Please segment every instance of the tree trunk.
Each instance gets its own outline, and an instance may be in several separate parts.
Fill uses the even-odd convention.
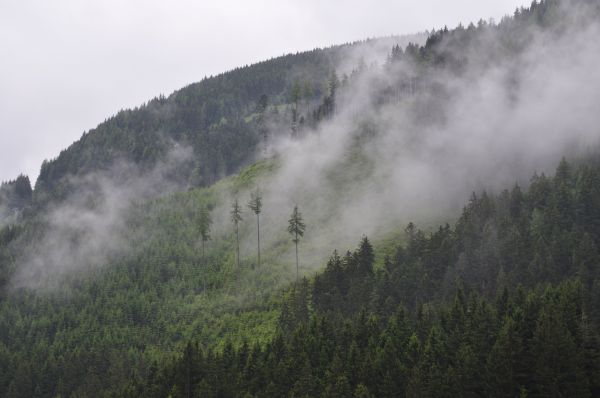
[[[187,398],[191,398],[191,369],[190,360],[191,362],[190,353],[188,349],[186,364],[187,375],[186,380],[186,386]]]
[[[237,250],[237,265],[239,269],[240,267],[240,258],[239,241],[239,227],[236,222],[236,232]]]
[[[259,216],[257,213],[257,228],[258,246],[258,268],[260,268],[260,229],[259,220]]]
[[[296,256],[297,274],[297,284],[299,280],[299,268],[298,251],[298,234],[296,231],[295,236],[295,242]]]
[[[205,256],[205,241],[206,240],[202,239],[202,251],[203,273],[203,294],[207,293],[206,292],[206,274],[207,270]]]

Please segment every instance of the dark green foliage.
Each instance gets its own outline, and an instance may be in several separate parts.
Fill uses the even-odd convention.
[[[237,199],[237,197],[232,205],[232,209],[230,213],[231,217],[231,221],[232,221],[235,227],[236,231],[236,245],[237,265],[239,269],[240,264],[240,260],[239,237],[239,223],[243,220],[241,215],[242,213]]]
[[[3,221],[3,218],[7,217],[10,213],[19,212],[29,205],[32,199],[32,194],[33,194],[30,182],[29,177],[24,175],[19,175],[15,180],[4,182],[0,185],[0,226]]]
[[[203,263],[205,258],[205,245],[208,240],[210,240],[210,233],[212,222],[212,218],[209,211],[205,206],[200,210],[197,222],[198,222],[198,226],[202,243],[202,251]],[[202,264],[205,266],[207,264]]]
[[[298,244],[301,237],[303,237],[306,226],[305,225],[301,214],[298,209],[298,206],[295,206],[288,222],[288,232],[292,235],[293,239],[292,239],[295,244],[296,256],[296,265],[297,273],[296,279],[299,280],[299,271],[298,248]]]
[[[185,347],[185,343],[192,338],[203,347],[219,347],[228,339],[237,344],[251,337],[253,342],[263,342],[270,338],[276,327],[279,314],[274,310],[273,291],[263,287],[282,276],[274,271],[269,278],[261,278],[247,268],[234,266],[235,238],[214,240],[202,254],[201,237],[208,238],[210,230],[201,230],[215,202],[207,188],[178,194],[133,206],[127,217],[128,233],[123,242],[129,249],[126,256],[120,257],[109,266],[70,275],[61,281],[60,289],[16,289],[11,278],[19,252],[35,249],[32,241],[39,233],[39,224],[10,225],[0,229],[0,396],[101,396],[120,389],[132,378],[158,372],[149,365],[155,361],[163,362]],[[30,389],[42,391],[37,395],[28,393]]]
[[[257,225],[257,265],[260,269],[260,262],[261,264],[260,257],[260,215],[262,211],[262,194],[257,186],[256,190],[251,193],[251,197],[248,203],[248,208],[256,215]]]
[[[146,171],[166,160],[167,155],[179,145],[193,149],[193,156],[183,162],[175,177],[182,185],[207,186],[224,176],[234,173],[253,160],[257,147],[266,132],[263,115],[277,110],[278,106],[289,104],[290,98],[297,108],[303,94],[297,76],[303,76],[302,82],[308,87],[319,87],[327,78],[329,72],[340,60],[347,46],[337,46],[329,48],[287,55],[230,71],[187,86],[166,97],[162,95],[137,108],[122,111],[82,135],[79,140],[60,153],[58,158],[43,162],[36,185],[36,198],[39,204],[65,197],[72,188],[67,176],[81,176],[92,172],[108,170],[118,161],[127,161]],[[311,90],[305,92],[307,102],[320,98],[323,92]]]
[[[562,161],[554,177],[535,175],[525,193],[518,185],[497,195],[474,194],[454,227],[447,224],[425,232],[410,223],[395,255],[387,257],[381,268],[375,267],[375,250],[365,236],[355,252],[334,253],[323,272],[290,286],[281,303],[263,291],[286,279],[275,266],[252,272],[233,263],[234,239],[205,246],[210,234],[208,211],[214,203],[196,199],[197,190],[134,207],[128,226],[133,254],[87,276],[75,275],[66,282],[66,290],[43,296],[23,289],[8,293],[7,283],[15,271],[15,258],[46,232],[36,216],[0,229],[0,396],[83,396],[206,397],[337,396],[344,397],[459,396],[600,396],[600,253],[600,169],[595,164],[574,165]],[[34,208],[66,197],[72,188],[67,177],[108,170],[120,159],[136,165],[142,173],[152,169],[182,146],[193,150],[170,177],[186,187],[209,185],[250,161],[262,140],[267,151],[268,125],[291,127],[295,134],[335,115],[349,78],[365,70],[364,61],[349,77],[338,77],[334,69],[343,51],[339,47],[286,56],[209,78],[132,110],[123,111],[87,133],[52,161],[44,162],[33,195]],[[436,71],[462,76],[475,52],[482,67],[496,65],[518,54],[532,41],[532,25],[556,34],[573,22],[564,19],[556,0],[545,0],[495,24],[485,22],[432,32],[424,46],[393,47],[387,66],[391,79],[377,101],[420,100],[413,117],[424,124],[444,121],[435,99],[448,98],[448,90],[436,82]],[[33,198],[28,178],[21,177],[0,187],[0,204],[25,211]],[[257,194],[251,201],[259,235],[261,203]],[[571,0],[596,6],[593,0]],[[354,183],[338,178],[336,184]],[[202,256],[197,246],[202,239]]]
[[[203,371],[192,376],[199,387],[208,383],[223,396],[358,396],[399,397],[474,396],[587,397],[596,396],[600,385],[600,362],[599,358],[600,318],[590,309],[597,305],[600,256],[594,239],[588,232],[588,213],[573,218],[573,208],[582,208],[576,198],[581,197],[576,182],[593,170],[588,166],[573,167],[563,160],[554,177],[535,178],[528,193],[516,187],[510,193],[473,195],[454,228],[447,225],[425,235],[412,224],[406,228],[407,240],[395,258],[386,260],[382,269],[373,270],[374,252],[368,238],[363,238],[357,250],[342,257],[335,252],[324,270],[311,281],[293,286],[282,305],[277,337],[265,347],[249,354],[247,346],[201,358]],[[176,374],[185,362],[185,356],[164,367],[157,383],[152,377],[135,384],[140,396],[153,396],[151,392],[162,387],[173,391],[184,391],[185,383]],[[547,251],[560,250],[564,264],[537,264]],[[509,246],[503,242],[516,232],[535,235],[525,239],[532,244]],[[559,200],[565,185],[570,187],[569,193]],[[546,245],[536,245],[536,239],[549,239]],[[588,208],[594,214],[599,202]],[[563,240],[572,234],[578,239]],[[547,267],[533,272],[534,267]]]

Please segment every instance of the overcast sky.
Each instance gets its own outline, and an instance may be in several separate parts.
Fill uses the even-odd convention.
[[[383,35],[406,34],[493,17],[497,20],[526,2],[519,0],[257,0],[170,1],[160,0],[96,0],[92,1],[70,0],[0,0],[0,181],[12,179],[22,172],[36,179],[42,160],[53,158],[83,133],[123,108],[134,107],[162,93],[166,94],[206,76],[282,54]]]

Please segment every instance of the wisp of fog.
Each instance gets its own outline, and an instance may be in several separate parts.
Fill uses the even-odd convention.
[[[420,75],[420,84],[427,84],[428,90],[411,86],[416,67],[410,60],[390,63],[377,47],[360,46],[360,53],[350,54],[338,70],[339,75],[350,74],[342,81],[336,100],[335,113],[312,130],[307,128],[292,139],[289,126],[271,125],[268,157],[277,164],[276,173],[258,179],[257,183],[264,196],[261,231],[265,253],[270,247],[289,241],[286,231],[287,220],[294,206],[298,204],[308,228],[300,249],[309,248],[301,259],[305,274],[320,267],[333,249],[348,250],[364,235],[376,239],[401,230],[410,220],[429,225],[456,217],[473,191],[495,191],[511,187],[516,183],[525,186],[533,173],[551,173],[562,157],[573,158],[587,155],[598,145],[600,118],[600,26],[594,22],[579,23],[586,11],[573,9],[562,33],[530,27],[525,33],[529,39],[525,47],[512,56],[502,57],[501,25],[488,25],[464,51],[467,61],[460,74],[438,67]],[[162,165],[147,176],[134,171],[125,184],[114,184],[107,175],[82,177],[81,189],[95,188],[60,205],[46,214],[47,229],[35,252],[22,257],[14,286],[37,286],[38,273],[66,273],[93,265],[103,265],[114,255],[131,248],[122,247],[120,238],[126,231],[123,217],[131,203],[167,191]],[[245,202],[250,193],[224,191],[214,213],[213,240],[232,236],[228,215],[234,196]],[[254,255],[254,223],[248,222],[242,228],[242,256]],[[292,247],[289,243],[289,253],[271,260],[293,268]],[[86,200],[98,201],[90,211]],[[174,157],[185,158],[185,149]]]

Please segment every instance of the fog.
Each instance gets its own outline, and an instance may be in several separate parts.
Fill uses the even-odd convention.
[[[350,54],[338,70],[350,74],[346,84],[339,88],[335,114],[313,130],[305,128],[297,138],[292,138],[289,126],[273,125],[267,157],[278,166],[275,173],[258,179],[257,185],[264,195],[261,219],[261,237],[266,262],[294,270],[291,240],[286,233],[287,221],[294,205],[298,205],[307,225],[306,235],[300,246],[302,273],[309,274],[321,266],[334,248],[343,251],[353,248],[363,234],[375,240],[399,231],[411,220],[426,226],[455,219],[473,191],[497,192],[518,183],[525,187],[533,173],[551,173],[562,156],[572,159],[591,153],[598,146],[600,119],[600,67],[599,24],[582,18],[586,11],[575,9],[565,20],[566,30],[559,34],[535,29],[520,33],[531,38],[520,52],[510,56],[503,53],[497,26],[483,29],[465,50],[468,61],[460,74],[438,69],[428,72],[421,83],[436,90],[398,89],[392,96],[384,95],[390,87],[399,87],[416,75],[414,63],[406,59],[390,65],[379,47],[360,47],[358,54]],[[131,166],[117,164],[111,175],[91,175],[82,179],[80,187],[93,186],[91,199],[98,201],[91,211],[86,210],[90,194],[77,195],[46,214],[48,230],[35,252],[23,257],[13,285],[35,287],[40,278],[35,273],[52,271],[59,274],[106,264],[113,256],[132,249],[122,247],[120,237],[127,232],[123,217],[131,204],[158,193],[163,194],[178,188],[170,177],[178,162],[186,162],[187,150],[179,147],[170,161],[160,165],[148,176],[128,171]],[[249,191],[233,192],[225,186],[214,212],[213,240],[231,237],[232,226],[228,222],[229,207],[236,196],[244,204],[249,197]],[[242,258],[255,256],[254,219],[246,209],[242,233]],[[113,174],[124,174],[130,177],[116,184]],[[369,67],[360,69],[357,63],[361,58]],[[284,241],[289,249],[283,256],[280,249]]]
[[[51,159],[87,131],[121,109],[136,106],[162,93],[166,95],[183,86],[230,69],[288,53],[389,34],[403,34],[490,17],[499,18],[526,3],[521,0],[463,0],[450,2],[443,0],[380,0],[368,2],[339,0],[323,2],[314,0],[202,1],[183,0],[175,2],[133,0],[126,2],[111,0],[80,1],[68,0],[58,4],[40,0],[0,1],[0,47],[2,51],[0,89],[0,181],[12,180],[20,173],[28,174],[34,183],[43,159]]]
[[[13,289],[24,288],[44,290],[53,289],[62,286],[65,278],[85,276],[89,272],[100,268],[112,261],[117,261],[127,255],[135,254],[137,248],[130,244],[131,227],[128,223],[130,211],[133,207],[158,196],[174,192],[182,188],[182,182],[177,179],[177,172],[181,165],[190,160],[192,153],[191,149],[175,144],[164,160],[148,171],[122,161],[117,162],[107,171],[91,173],[81,177],[73,177],[67,182],[76,189],[64,200],[51,205],[38,218],[33,243],[19,254],[16,271],[11,284]]]
[[[510,189],[517,183],[526,188],[534,173],[552,173],[563,155],[572,160],[591,154],[597,149],[600,133],[600,67],[599,25],[585,20],[585,9],[568,9],[565,24],[570,27],[560,35],[535,29],[520,33],[532,36],[526,47],[515,57],[497,57],[500,46],[497,27],[485,30],[468,50],[468,67],[460,76],[439,70],[428,76],[429,82],[443,87],[443,95],[437,97],[429,91],[414,95],[406,94],[381,105],[381,94],[386,87],[399,85],[400,78],[414,74],[412,65],[406,62],[391,66],[383,64],[376,53],[366,60],[378,63],[349,80],[348,86],[340,88],[336,114],[332,119],[321,124],[317,130],[305,132],[302,139],[281,138],[273,143],[273,153],[280,165],[277,174],[258,183],[264,193],[263,232],[265,247],[286,239],[285,226],[293,207],[297,204],[304,216],[307,227],[303,252],[305,272],[320,267],[334,248],[343,252],[354,247],[362,235],[377,239],[401,230],[410,220],[426,226],[455,219],[473,192],[479,193],[483,190],[496,193],[503,189]],[[277,261],[293,264],[293,255],[291,250]],[[288,137],[290,132],[273,131],[274,137]]]

